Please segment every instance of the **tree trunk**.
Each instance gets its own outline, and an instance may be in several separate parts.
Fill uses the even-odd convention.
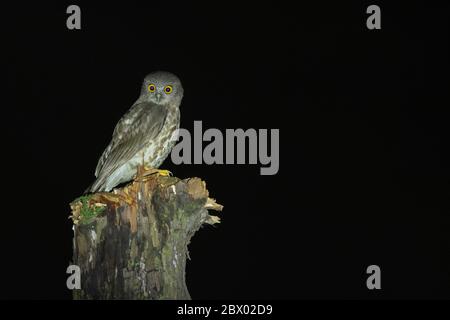
[[[221,211],[223,207],[209,197],[204,182],[197,178],[181,180],[173,177],[166,177],[154,174],[141,181],[136,181],[111,193],[98,193],[81,197],[71,203],[72,217],[74,223],[73,264],[78,265],[81,271],[81,288],[74,291],[74,299],[191,299],[185,281],[186,257],[189,257],[187,246],[191,238],[203,223],[211,224],[220,223],[220,218],[208,214],[208,209]]]

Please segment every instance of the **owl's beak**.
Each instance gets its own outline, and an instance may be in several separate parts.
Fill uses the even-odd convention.
[[[159,103],[161,99],[162,96],[161,93],[156,93],[155,98],[156,96],[156,101]]]

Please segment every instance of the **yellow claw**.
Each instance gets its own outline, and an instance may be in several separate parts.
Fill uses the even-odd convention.
[[[136,182],[137,181],[141,181],[139,182],[147,181],[147,177],[156,174],[160,175],[165,177],[172,176],[172,173],[168,170],[161,169],[157,169],[145,166],[140,166],[142,167],[138,167],[137,172],[134,178]]]
[[[170,170],[160,169],[156,169],[156,171],[159,175],[164,176],[171,176],[173,175],[172,172],[168,171]]]

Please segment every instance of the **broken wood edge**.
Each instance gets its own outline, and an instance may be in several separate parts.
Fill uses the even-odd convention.
[[[184,182],[187,186],[187,192],[192,199],[195,200],[206,197],[206,201],[204,207],[209,212],[210,210],[222,212],[224,206],[216,202],[216,199],[209,197],[209,193],[206,187],[206,182],[197,177],[188,178],[183,180],[176,177],[164,177],[157,175],[153,175],[145,180],[133,181],[121,188],[114,189],[110,192],[101,192],[84,195],[76,199],[69,204],[71,209],[71,215],[67,218],[71,219],[74,225],[91,223],[98,218],[103,216],[103,213],[108,206],[117,207],[128,205],[133,207],[138,196],[138,193],[141,188],[142,184],[148,184],[145,186],[154,190],[158,184],[165,189],[174,188],[177,183]],[[221,222],[220,217],[208,214],[204,219],[203,223],[211,225],[217,224]],[[99,213],[87,218],[82,215],[83,210],[97,212]],[[130,216],[130,225],[133,226],[134,224]],[[167,180],[171,180],[169,184]]]

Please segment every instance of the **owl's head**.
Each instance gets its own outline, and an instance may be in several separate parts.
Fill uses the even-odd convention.
[[[140,99],[162,105],[173,104],[179,105],[183,96],[183,88],[180,81],[178,77],[173,74],[169,72],[161,71],[157,71],[151,73],[146,76],[143,82]]]

